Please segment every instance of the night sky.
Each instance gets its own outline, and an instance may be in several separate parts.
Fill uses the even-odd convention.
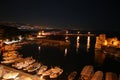
[[[104,1],[100,0],[4,0],[0,1],[0,20],[5,21],[17,22],[30,24],[37,25],[51,25],[60,26],[64,28],[70,28],[89,29],[103,29],[107,30],[108,28],[114,30],[118,30],[120,26],[120,21],[119,4],[117,1],[113,0],[114,1],[108,0],[109,1],[103,0]]]

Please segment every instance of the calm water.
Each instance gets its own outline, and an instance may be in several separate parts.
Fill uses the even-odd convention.
[[[94,60],[95,58],[94,48],[95,44],[95,39],[97,38],[93,37],[90,37],[90,47],[88,51],[87,50],[87,37],[80,37],[79,41],[79,45],[77,45],[77,36],[75,37],[69,37],[69,39],[71,43],[72,44],[68,47],[58,47],[46,46],[42,46],[35,44],[31,44],[23,46],[21,50],[19,51],[25,56],[23,57],[32,56],[38,61],[41,62],[49,67],[49,68],[53,66],[59,66],[64,69],[64,70],[63,74],[56,79],[57,80],[67,80],[67,77],[70,72],[74,70],[75,70],[79,73],[78,74],[76,78],[76,80],[77,80],[81,71],[84,66],[89,64],[94,66],[95,70],[102,70],[104,72],[111,71],[119,74],[120,69],[119,66],[120,68],[120,63],[117,61],[111,58],[108,58],[106,57],[103,63],[99,65],[95,63],[98,62]]]

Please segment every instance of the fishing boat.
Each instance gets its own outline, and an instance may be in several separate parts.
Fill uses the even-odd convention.
[[[30,60],[35,60],[31,57],[27,57],[25,58],[21,58],[23,59],[16,61],[13,65],[12,63],[12,67],[14,67],[18,69],[21,69],[26,66],[30,63]]]
[[[6,64],[11,64],[22,59],[23,58],[20,57],[10,60],[1,61],[1,63]]]
[[[53,73],[55,72],[51,73],[49,77],[52,78],[56,78],[62,74],[63,70],[61,70],[57,73]]]
[[[84,67],[83,68],[80,74],[80,78],[78,79],[83,80],[91,80],[91,79],[94,74],[94,67],[91,65],[87,65]]]
[[[44,72],[49,68],[47,66],[43,65],[42,65],[38,71],[37,74],[38,75],[44,74],[42,73]]]
[[[46,77],[44,76],[48,76],[52,73],[51,69],[46,70],[48,71],[43,72],[41,76]]]
[[[4,52],[2,56],[5,57],[9,57],[15,55],[13,56],[18,55],[18,52],[16,51],[7,51],[9,52]]]
[[[7,80],[10,79],[14,79],[20,74],[17,72],[7,72],[9,73],[5,73],[3,76],[3,79]]]
[[[17,69],[23,65],[24,58],[21,58],[21,59],[17,61],[13,64],[12,63],[12,67],[18,68]]]
[[[105,75],[105,80],[118,80],[117,74],[112,72],[106,72]]]
[[[17,58],[24,56],[22,54],[20,55],[14,55],[6,57],[3,57],[3,60],[8,61],[9,60],[13,60]]]
[[[36,61],[35,59],[31,58],[32,59],[28,59],[24,61],[23,69],[28,66],[32,64]]]
[[[60,68],[56,66],[57,67],[51,68],[51,74],[48,76],[51,78],[56,78],[63,73],[63,69]]]
[[[103,72],[101,71],[96,71],[91,80],[103,80]]]
[[[68,76],[68,80],[74,80],[77,74],[77,71],[72,71]]]
[[[41,65],[41,63],[37,62],[34,63],[27,67],[27,71],[30,72],[31,72],[35,71],[39,69]]]

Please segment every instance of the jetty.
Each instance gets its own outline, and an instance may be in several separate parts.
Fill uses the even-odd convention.
[[[57,40],[45,39],[36,39],[36,43],[39,45],[44,46],[56,46],[54,47],[63,46],[69,46],[70,44],[70,42],[68,42]]]

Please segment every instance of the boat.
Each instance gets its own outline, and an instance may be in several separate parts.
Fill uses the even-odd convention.
[[[105,75],[105,80],[118,80],[117,74],[112,72],[106,72]]]
[[[3,57],[3,60],[8,61],[9,60],[13,60],[17,58],[24,56],[22,54],[20,55],[14,55],[7,57]]]
[[[63,70],[61,70],[57,73],[54,73],[54,72],[49,75],[50,78],[56,78],[63,73]]]
[[[2,77],[5,72],[4,69],[4,67],[0,65],[0,79]]]
[[[10,60],[1,61],[1,63],[5,64],[9,64],[13,63],[22,59],[23,58],[19,57],[18,58]]]
[[[27,57],[25,58],[21,58],[23,59],[16,61],[13,65],[12,63],[12,67],[14,67],[18,69],[22,69],[23,67],[28,66],[28,64],[32,62],[32,61],[29,60],[35,60],[31,57]]]
[[[94,67],[91,65],[86,65],[82,70],[80,74],[80,78],[78,79],[83,80],[91,80],[91,79],[94,74]]]
[[[21,58],[21,59],[17,61],[13,64],[12,63],[12,67],[18,68],[17,69],[23,65],[24,58]]]
[[[103,80],[103,72],[101,71],[96,71],[91,80]]]
[[[37,62],[34,63],[27,67],[27,71],[30,72],[31,72],[35,71],[39,69],[41,65],[41,63]]]
[[[32,59],[28,59],[24,61],[24,63],[23,68],[24,68],[30,65],[36,61],[35,59],[31,58]]]
[[[43,65],[42,65],[38,71],[37,74],[38,75],[44,74],[42,73],[44,72],[49,68],[47,66]]]
[[[7,80],[8,79],[12,79],[16,78],[19,74],[18,72],[7,72],[9,73],[5,73],[3,76],[3,79]]]
[[[46,77],[44,76],[48,76],[52,73],[51,69],[46,70],[48,71],[43,72],[41,76]]]
[[[17,77],[13,80],[33,80],[30,76],[22,75],[22,76]]]
[[[68,76],[68,80],[74,80],[77,74],[77,71],[72,71]]]
[[[63,69],[60,68],[56,66],[57,67],[51,68],[51,74],[48,76],[51,78],[56,78],[63,73]]]
[[[63,73],[63,69],[60,68],[56,66],[57,67],[54,67],[50,69],[49,69],[41,74],[42,78],[43,77],[49,76],[49,78],[56,78]]]
[[[7,51],[9,52],[4,52],[2,56],[5,57],[9,57],[14,55],[18,55],[18,52],[16,51]]]
[[[48,76],[51,78],[57,78],[58,76],[58,74],[56,73],[52,73]]]

